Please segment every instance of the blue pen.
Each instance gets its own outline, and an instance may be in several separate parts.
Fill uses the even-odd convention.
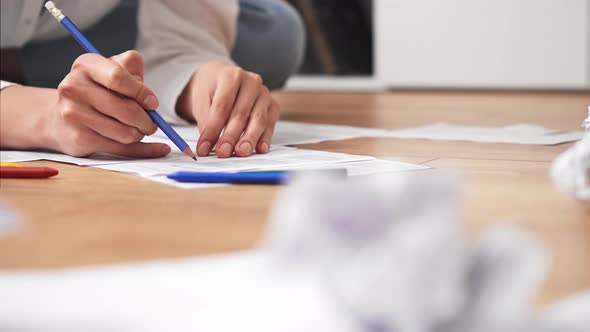
[[[288,181],[288,172],[249,172],[227,173],[195,172],[177,172],[166,176],[178,182],[201,183],[217,183],[240,184],[282,184]]]
[[[61,10],[58,9],[52,1],[48,1],[45,5],[46,9],[68,30],[75,39],[87,52],[101,55],[100,53],[82,33],[70,19],[63,14]],[[165,133],[167,137],[171,139],[174,144],[185,154],[196,161],[196,157],[189,146],[175,130],[154,110],[145,110],[155,124]]]

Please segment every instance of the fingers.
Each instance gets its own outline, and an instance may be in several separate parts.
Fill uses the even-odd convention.
[[[269,153],[271,144],[274,133],[275,127],[280,115],[280,107],[278,103],[273,99],[270,106],[269,111],[269,118],[267,126],[256,146],[256,152],[262,154]]]
[[[267,89],[266,92],[261,95],[254,106],[249,120],[246,129],[237,144],[235,150],[238,157],[246,157],[251,155],[257,145],[260,138],[265,130],[266,130],[269,118],[268,116],[268,112],[272,99]]]
[[[73,124],[64,128],[63,132],[61,133],[64,138],[60,143],[60,151],[72,156],[79,157],[85,157],[98,152],[103,152],[126,157],[137,158],[153,158],[166,156],[172,150],[169,146],[159,143],[140,143],[124,144],[110,139],[99,134],[88,128],[83,126],[78,123]]]
[[[144,62],[143,57],[138,51],[131,50],[114,56],[109,59],[114,61],[120,65],[125,69],[134,77],[142,83],[144,79]]]
[[[209,154],[215,144],[216,144],[222,130],[226,124],[234,106],[241,83],[243,74],[240,68],[231,67],[221,73],[217,87],[214,94],[208,117],[197,144],[197,154],[200,156],[205,156]],[[220,149],[225,149],[227,145],[217,147]]]
[[[66,103],[62,110],[62,116],[65,121],[77,127],[84,126],[100,135],[124,144],[136,143],[142,140],[144,136],[144,134],[134,127],[124,125],[112,118],[108,117],[86,105],[82,105],[70,103]]]
[[[85,74],[80,71],[72,71],[60,84],[58,89],[61,94],[69,99],[74,100],[82,104],[89,104],[93,109],[97,110],[105,115],[113,118],[125,125],[134,127],[146,135],[151,135],[157,130],[157,126],[153,122],[141,106],[133,100],[118,95],[89,79]]]
[[[54,117],[61,129],[57,131],[61,139],[58,144],[61,151],[74,156],[86,156],[99,151],[128,157],[141,158],[161,157],[168,154],[171,150],[169,146],[159,143],[146,144],[140,142],[144,135],[153,133],[158,129],[144,109],[156,109],[158,102],[152,91],[143,84],[143,60],[140,54],[134,51],[129,51],[109,59],[93,54],[87,54],[78,58],[72,67],[71,71],[58,87],[58,101],[55,109],[58,116]]]
[[[134,100],[145,109],[153,110],[157,108],[159,104],[155,94],[145,85],[118,63],[114,61],[95,54],[85,54],[77,58],[72,67],[72,71],[81,71],[94,81],[110,90],[114,91]]]
[[[171,149],[168,145],[161,143],[143,143],[123,144],[103,138],[104,140],[101,145],[103,152],[110,153],[116,155],[133,158],[153,158],[164,157],[170,153]]]
[[[217,145],[216,152],[219,157],[230,157],[234,150],[238,151],[236,144],[244,132],[250,119],[254,104],[259,99],[261,86],[261,78],[257,75],[249,75],[244,80],[234,107],[222,135],[219,139]]]

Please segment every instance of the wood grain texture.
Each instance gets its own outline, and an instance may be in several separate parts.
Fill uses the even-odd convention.
[[[0,269],[51,268],[201,255],[252,248],[262,234],[274,196],[280,188],[271,186],[236,186],[210,189],[182,190],[123,174],[90,168],[40,161],[31,164],[55,167],[60,170],[60,176],[45,180],[0,179],[0,200],[22,212],[28,222],[23,232],[0,239]],[[550,161],[572,144],[541,146],[364,138],[302,146],[306,148],[374,156],[423,164],[460,173],[464,184],[463,212],[467,234],[472,238],[491,225],[504,224],[514,225],[535,235],[546,245],[554,260],[550,274],[538,301],[541,306],[590,286],[590,210],[580,203],[555,191],[548,176]],[[276,95],[283,107],[282,119],[315,123],[330,123],[385,128],[400,128],[442,121],[459,124],[482,125],[505,125],[519,123],[532,123],[560,129],[578,129],[590,102],[590,95],[578,93],[402,91],[379,94],[342,94],[284,93]]]

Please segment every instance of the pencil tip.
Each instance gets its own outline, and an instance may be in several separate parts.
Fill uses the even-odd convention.
[[[185,148],[182,152],[186,155],[190,157],[192,159],[196,161],[197,160],[195,155],[190,148],[191,147],[186,147],[188,148]]]

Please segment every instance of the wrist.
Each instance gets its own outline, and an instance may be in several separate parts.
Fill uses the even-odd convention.
[[[50,130],[51,124],[50,116],[51,114],[51,107],[56,104],[57,98],[57,90],[53,89],[27,87],[25,86],[12,86],[1,90],[0,94],[1,112],[2,121],[0,121],[1,134],[0,137],[0,145],[2,148],[25,149],[54,149],[54,140]]]

